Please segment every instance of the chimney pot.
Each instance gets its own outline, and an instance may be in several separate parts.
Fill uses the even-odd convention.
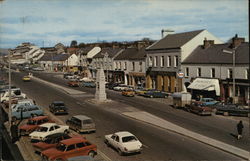
[[[238,37],[237,33],[235,36],[235,37],[232,38],[232,45],[231,43],[232,48],[234,48],[238,46],[242,43],[245,42],[245,38]]]
[[[204,42],[203,47],[205,49],[206,49],[211,46],[214,45],[214,40],[208,40],[205,38],[203,42]]]

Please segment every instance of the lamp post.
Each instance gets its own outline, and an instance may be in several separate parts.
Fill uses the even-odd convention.
[[[106,63],[105,67],[106,65],[106,81],[109,82],[108,79],[108,53],[106,52],[102,55],[104,55],[104,62]]]
[[[232,48],[234,49],[231,51],[223,49],[222,51],[225,53],[232,54],[233,56],[233,102],[235,105],[235,52],[236,48]]]
[[[9,81],[8,79],[9,87],[9,108],[8,112],[9,124],[10,126],[8,127],[11,127],[11,121],[12,117],[11,112],[12,114],[11,101],[11,64],[10,60],[11,62],[10,55],[11,51],[9,50],[8,54],[9,72],[8,70]]]

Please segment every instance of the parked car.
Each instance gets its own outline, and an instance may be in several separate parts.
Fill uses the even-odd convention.
[[[163,92],[159,91],[149,91],[145,92],[143,96],[145,97],[154,98],[167,98],[168,97],[168,93]]]
[[[29,134],[34,131],[39,127],[39,125],[50,122],[55,122],[51,120],[50,120],[48,116],[36,116],[38,117],[34,117],[27,120],[29,121],[24,125],[22,125],[19,127],[19,131],[20,135],[25,135]]]
[[[20,89],[21,88],[15,88],[11,89],[11,97],[14,98],[12,97],[21,98],[27,98],[26,95],[27,94],[22,93]],[[0,94],[1,99],[1,103],[5,102],[3,101],[8,101],[9,99],[9,94],[8,90],[2,90],[2,92]]]
[[[250,117],[250,109],[236,104],[231,104],[217,103],[217,104],[213,106],[216,110],[216,114],[223,114],[225,116],[231,115],[232,116],[239,116]]]
[[[212,108],[206,105],[201,102],[195,101],[196,102],[191,102],[191,104],[186,106],[186,110],[190,112],[191,112],[201,115],[212,115]]]
[[[32,70],[35,71],[44,71],[44,68],[40,67],[33,67]]]
[[[68,76],[73,76],[73,74],[69,73],[64,73],[63,76],[63,78],[68,79]]]
[[[139,95],[140,96],[144,96],[145,93],[151,91],[153,91],[153,89],[147,89],[143,88],[141,89],[137,89],[135,90],[135,94]]]
[[[12,120],[14,120],[21,119],[21,115],[24,118],[29,118],[35,116],[43,115],[44,113],[43,109],[40,107],[36,105],[21,105],[17,107],[12,109]]]
[[[12,109],[18,108],[18,107],[22,105],[28,106],[31,105],[29,106],[34,105],[35,105],[35,104],[34,100],[30,99],[17,99],[17,100],[16,104],[12,104]]]
[[[53,101],[49,106],[50,113],[51,112],[54,114],[68,114],[68,110],[63,101]]]
[[[135,96],[135,92],[132,90],[126,90],[122,91],[122,93],[123,96],[134,97]]]
[[[21,79],[25,82],[27,82],[31,81],[31,78],[29,76],[25,76]]]
[[[209,106],[215,105],[215,104],[219,102],[217,101],[212,98],[201,98],[199,101],[203,103],[204,105]]]
[[[95,124],[93,120],[89,117],[84,115],[78,115],[74,116],[70,118],[66,121],[66,123],[69,127],[70,128],[78,132],[78,133],[85,132],[95,132],[96,130]]]
[[[107,88],[113,90],[114,88],[115,87],[121,84],[119,83],[111,83],[109,84],[108,82],[107,87]]]
[[[88,87],[95,88],[96,86],[95,82],[83,82],[82,85],[84,87]]]
[[[76,80],[72,80],[67,83],[69,85],[67,86],[74,87],[79,87],[79,82]]]
[[[69,139],[63,140],[59,142],[59,145],[55,148],[51,148],[44,151],[42,151],[41,155],[44,160],[48,160],[52,161],[57,160],[65,160],[68,158],[78,156],[84,156],[89,155],[93,157],[97,154],[97,146],[93,144],[90,143],[90,142],[83,138],[71,138]]]
[[[130,153],[134,153],[139,152],[142,150],[142,144],[134,135],[129,132],[125,131],[121,131],[123,132],[118,132],[113,134],[105,135],[105,139],[104,142],[109,146],[111,146],[117,150],[120,156],[121,155]]]
[[[57,134],[52,134],[47,136],[44,141],[42,141],[35,143],[32,144],[34,148],[36,153],[40,154],[43,151],[47,149],[56,147],[61,140],[69,139],[72,137],[67,134],[63,133],[55,133]]]
[[[59,125],[58,125],[55,123],[46,123],[38,126],[40,127],[36,129],[37,130],[28,135],[31,137],[31,142],[33,142],[44,141],[47,136],[52,134],[59,133],[68,133],[69,131],[69,126]]]

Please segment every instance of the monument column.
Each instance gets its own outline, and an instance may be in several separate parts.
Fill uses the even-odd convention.
[[[105,101],[107,98],[105,88],[105,77],[103,69],[101,68],[102,69],[98,69],[96,77],[96,88],[95,99],[98,101]]]

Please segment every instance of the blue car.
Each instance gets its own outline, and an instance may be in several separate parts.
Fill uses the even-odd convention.
[[[217,103],[219,102],[217,101],[212,98],[202,98],[201,97],[200,102],[202,102],[202,104],[204,104],[206,106],[211,106],[216,104]]]
[[[20,119],[21,119],[21,111],[22,113],[23,118],[31,118],[29,117],[34,116],[43,115],[44,113],[42,108],[36,105],[22,105],[17,108],[13,109],[12,110],[12,118],[13,120]]]
[[[95,82],[84,82],[83,81],[82,86],[87,87],[95,88],[96,86]]]

